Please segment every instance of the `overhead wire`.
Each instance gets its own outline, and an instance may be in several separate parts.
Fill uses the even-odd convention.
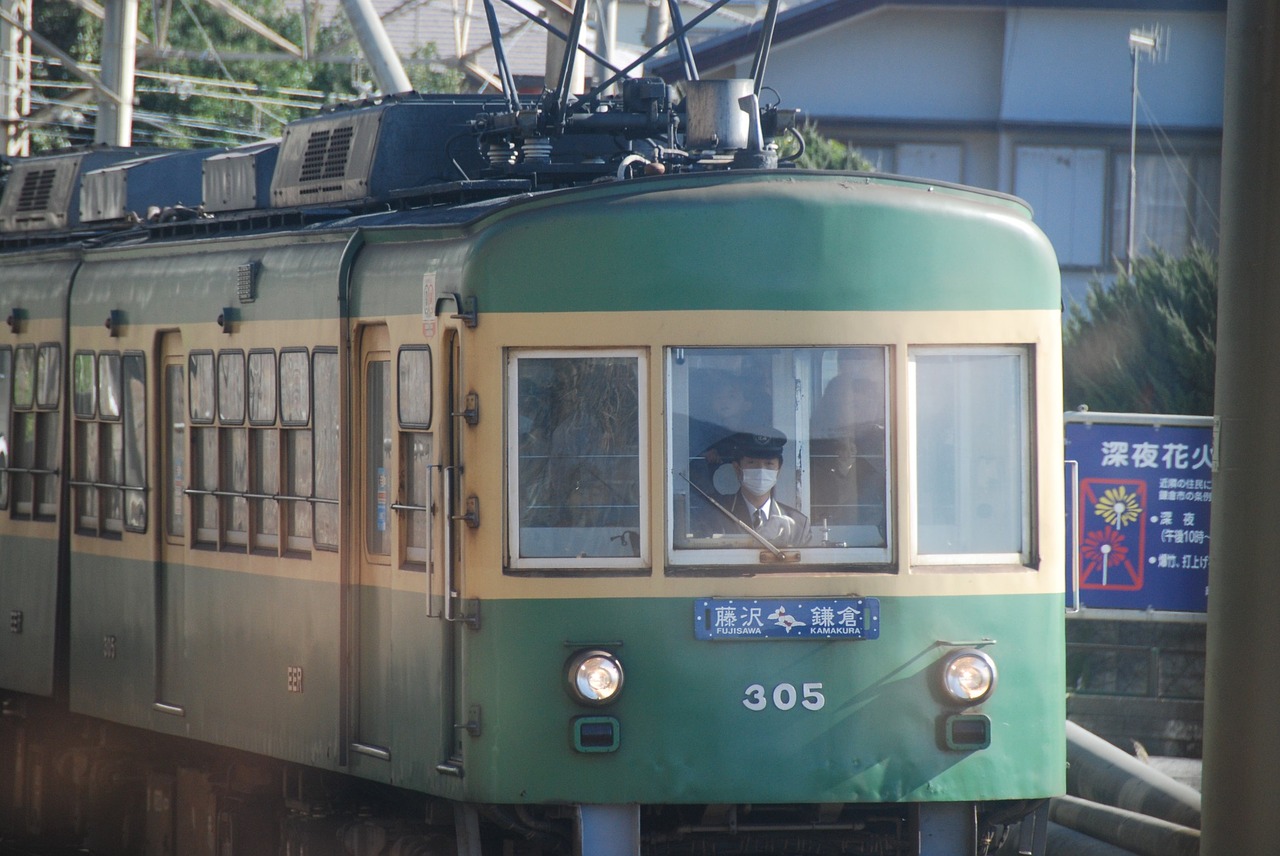
[[[1198,205],[1192,206],[1178,180],[1173,182],[1174,189],[1187,212],[1193,216],[1192,231],[1194,238],[1199,218],[1195,213],[1203,209],[1211,216],[1209,222],[1215,241],[1220,238],[1220,216],[1217,205],[1208,197],[1196,176],[1188,167],[1188,159],[1179,153],[1176,146],[1154,114],[1144,97],[1139,92],[1138,100],[1151,131],[1162,160],[1170,176],[1176,179],[1178,175],[1172,162],[1176,160],[1179,169],[1194,192]]]
[[[203,39],[212,58],[222,72],[226,79],[230,81],[234,79],[220,57],[217,49],[207,31],[201,23],[191,7],[190,0],[180,0],[183,7]],[[260,107],[261,112],[282,125],[287,122],[287,118]],[[250,95],[246,92],[246,96]]]

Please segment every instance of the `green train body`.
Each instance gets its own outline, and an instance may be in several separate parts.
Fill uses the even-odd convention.
[[[380,853],[368,843],[330,851],[332,816],[430,841],[442,833],[458,852],[562,852],[684,852],[714,840],[729,853],[769,847],[934,854],[981,852],[1065,786],[1059,277],[1053,253],[1021,203],[1008,197],[900,178],[790,170],[709,169],[321,218],[223,228],[198,220],[101,234],[96,241],[26,242],[0,254],[11,331],[0,343],[8,448],[0,515],[0,605],[14,632],[0,634],[0,678],[11,763],[0,798],[14,827],[37,828],[33,803],[52,813],[61,787],[84,795],[55,756],[73,751],[96,771],[130,745],[128,805],[144,819],[104,837],[121,851],[182,827],[182,810],[149,811],[158,792],[221,830],[254,828],[235,772],[265,769],[281,842],[292,853]],[[767,405],[735,437],[776,430],[785,440],[777,498],[809,517],[810,537],[778,547],[725,524],[704,497],[730,503],[725,456],[700,484],[697,409],[745,378],[744,396]],[[825,451],[822,400],[844,370],[856,372],[870,417],[846,453]],[[591,651],[617,663],[616,696],[598,702],[575,692],[571,665]],[[967,700],[947,695],[944,670],[957,654],[992,665],[994,683]],[[854,498],[825,495],[823,481],[842,468],[862,472]],[[392,785],[383,796],[333,797],[338,782]],[[407,800],[411,833],[387,820]]]

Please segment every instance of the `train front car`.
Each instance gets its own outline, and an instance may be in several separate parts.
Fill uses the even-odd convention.
[[[479,323],[460,334],[453,411],[462,414],[446,480],[454,517],[448,605],[458,626],[455,765],[461,797],[474,803],[573,806],[584,852],[680,852],[713,838],[727,852],[784,852],[788,841],[829,841],[840,852],[983,853],[1005,827],[1064,789],[1063,567],[1059,279],[1054,255],[1022,204],[1007,197],[892,178],[776,171],[655,178],[575,190],[512,206],[484,222],[465,262],[431,275],[432,286],[476,299]],[[408,250],[391,243],[367,247],[368,262]]]
[[[568,102],[417,96],[339,109],[290,125],[276,151],[240,150],[204,170],[251,199],[169,210],[147,226],[101,213],[90,231],[0,240],[12,319],[0,362],[0,548],[27,563],[0,562],[0,607],[9,609],[11,639],[0,645],[0,822],[103,852],[153,852],[370,853],[421,846],[466,854],[885,853],[945,856],[991,853],[1017,821],[1020,852],[1042,853],[1047,798],[1065,789],[1060,288],[1054,253],[1022,203],[1003,195],[882,176],[767,169],[784,116],[759,108],[748,81],[690,82],[679,110],[662,81],[631,80],[621,95],[568,114]],[[724,89],[751,132],[721,152],[731,128],[697,138],[701,89]],[[139,182],[92,171],[122,205]]]

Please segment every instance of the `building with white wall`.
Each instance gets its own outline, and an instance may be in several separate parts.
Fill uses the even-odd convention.
[[[780,14],[765,79],[787,106],[801,107],[825,135],[855,145],[882,171],[971,184],[1016,194],[1027,200],[1060,255],[1066,300],[1080,300],[1091,277],[1110,275],[1127,256],[1132,59],[1129,32],[1157,33],[1160,41],[1157,57],[1139,56],[1136,159],[1135,256],[1154,247],[1179,255],[1195,240],[1216,250],[1225,55],[1225,0],[1009,0],[999,3],[958,0],[817,0]],[[694,46],[702,77],[748,77],[758,38],[755,29],[743,28]],[[668,59],[650,65],[649,72],[675,77],[679,61]]]

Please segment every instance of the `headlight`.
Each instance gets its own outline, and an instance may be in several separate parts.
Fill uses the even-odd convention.
[[[976,649],[967,649],[954,652],[944,662],[942,676],[943,688],[948,697],[958,703],[969,705],[977,704],[987,699],[993,691],[996,683],[997,673],[995,663],[989,655]]]
[[[567,670],[568,687],[571,695],[577,701],[591,705],[604,705],[615,700],[623,685],[623,670],[617,658],[609,652],[598,650],[592,650],[577,653],[569,659]]]

